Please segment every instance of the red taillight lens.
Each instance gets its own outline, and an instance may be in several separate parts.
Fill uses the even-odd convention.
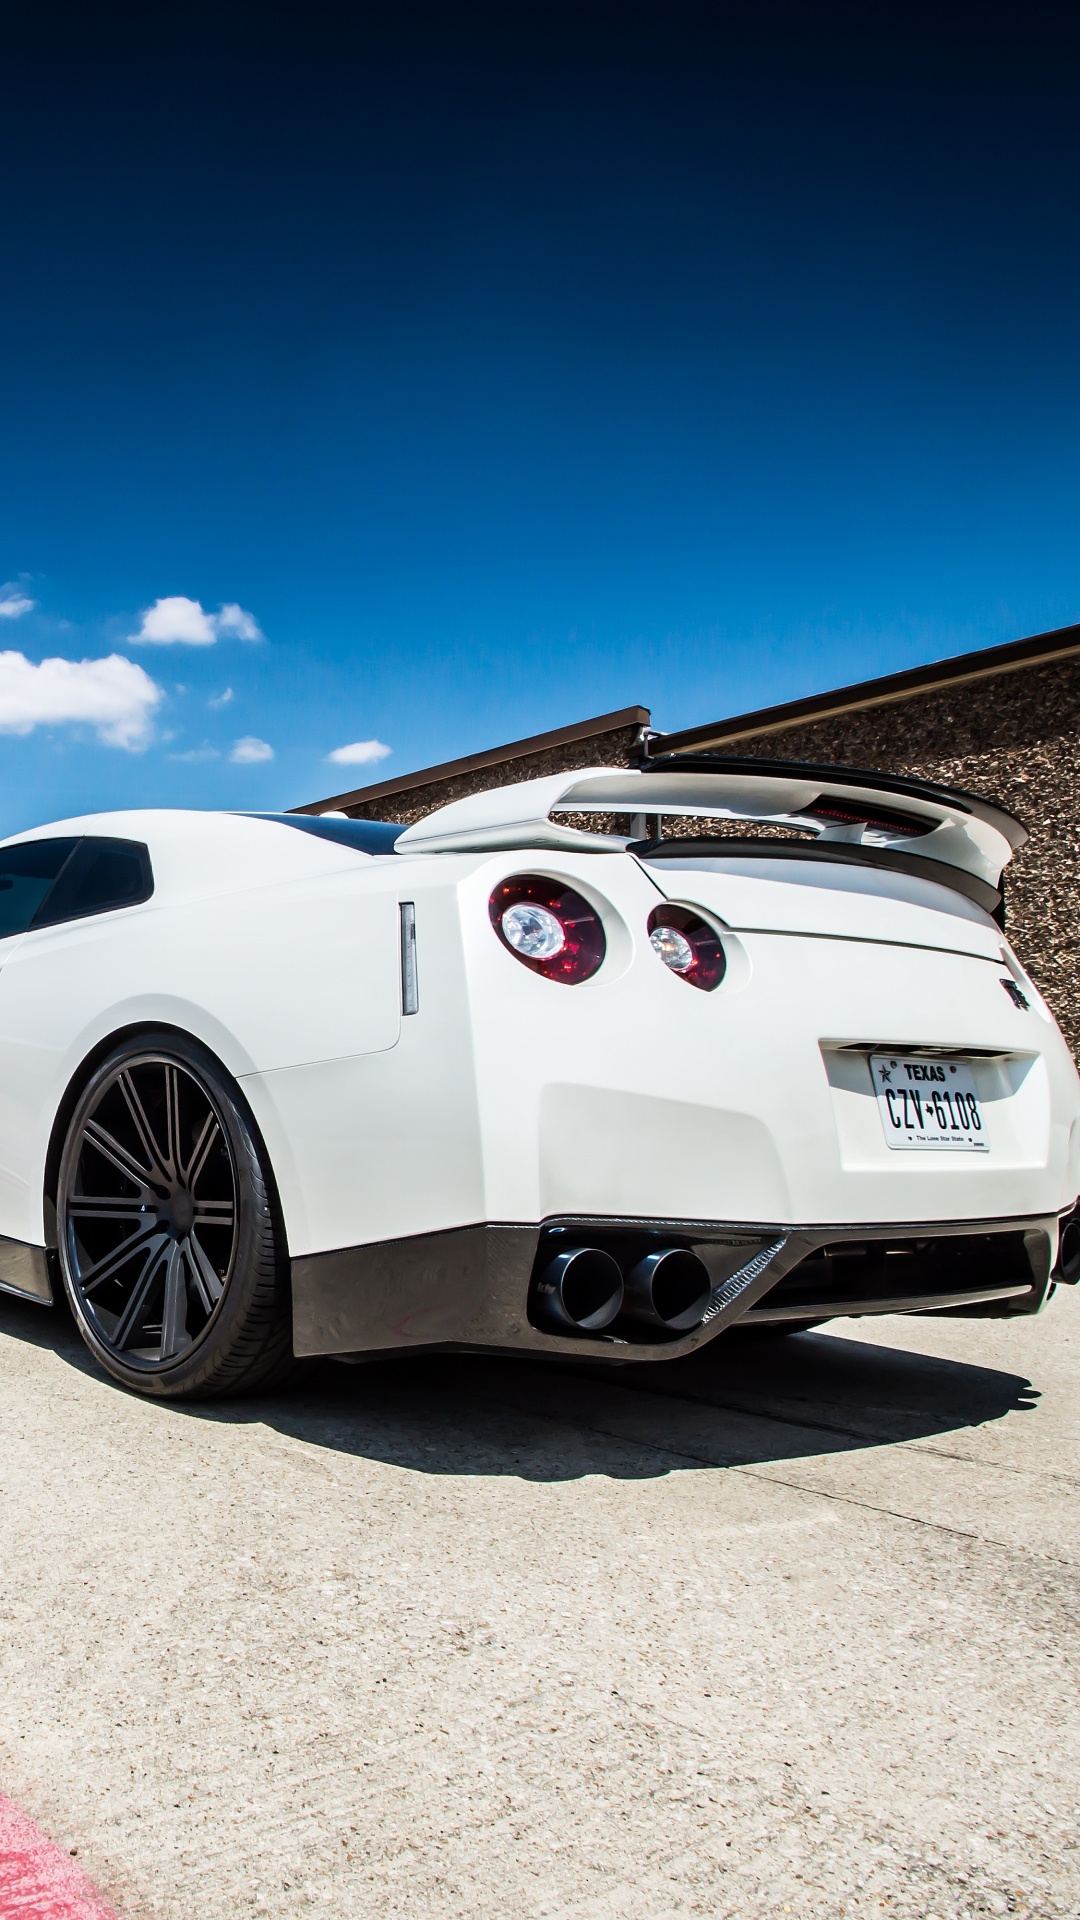
[[[726,969],[726,958],[721,940],[711,925],[688,909],[675,906],[654,909],[648,921],[650,945],[670,971],[701,990],[711,991],[720,984]]]
[[[597,971],[604,959],[606,948],[604,929],[598,914],[582,896],[564,884],[544,876],[520,875],[504,880],[491,894],[489,904],[490,919],[503,944],[525,965],[548,978],[570,984],[581,983]]]

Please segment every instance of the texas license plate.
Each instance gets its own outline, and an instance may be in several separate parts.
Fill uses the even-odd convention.
[[[921,1055],[877,1053],[870,1055],[871,1072],[887,1145],[894,1149],[958,1149],[986,1152],[989,1146],[972,1070],[966,1062]]]

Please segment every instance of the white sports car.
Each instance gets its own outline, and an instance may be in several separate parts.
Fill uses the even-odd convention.
[[[133,812],[69,820],[0,845],[0,1285],[47,1303],[62,1286],[90,1352],[121,1383],[160,1397],[233,1393],[277,1380],[298,1356],[466,1347],[620,1361],[675,1358],[733,1327],[800,1329],[835,1316],[889,1312],[1030,1313],[1080,1271],[1080,1083],[1062,1036],[1001,931],[999,876],[1024,830],[993,805],[943,788],[857,771],[694,757],[531,780],[454,803],[408,829],[332,816]],[[563,815],[630,816],[631,836],[579,831]]]

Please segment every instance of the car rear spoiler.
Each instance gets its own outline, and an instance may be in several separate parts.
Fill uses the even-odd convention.
[[[449,804],[404,831],[396,842],[397,853],[485,851],[525,849],[595,853],[618,850],[652,851],[645,823],[660,816],[771,824],[812,832],[821,858],[834,846],[838,859],[877,849],[880,861],[902,855],[905,869],[918,872],[917,861],[928,862],[927,878],[948,880],[952,869],[963,891],[981,897],[984,889],[997,889],[1004,866],[1027,838],[1026,829],[1007,812],[975,796],[925,782],[876,772],[761,760],[671,756],[654,759],[635,769],[588,768],[488,790]],[[629,837],[581,831],[549,816],[566,812],[631,814],[641,830]],[[721,854],[730,840],[718,836],[708,844]],[[777,855],[785,842],[758,842]]]

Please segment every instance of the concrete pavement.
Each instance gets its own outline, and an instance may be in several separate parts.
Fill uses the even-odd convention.
[[[0,1785],[66,1848],[128,1920],[284,1916],[650,1920],[671,1916],[1032,1915],[1063,1920],[1080,1912],[1077,1674],[1080,1299],[1067,1289],[1033,1322],[868,1320],[774,1344],[731,1338],[676,1366],[602,1374],[472,1358],[321,1367],[299,1390],[252,1402],[185,1410],[131,1399],[96,1375],[66,1320],[0,1298]]]

